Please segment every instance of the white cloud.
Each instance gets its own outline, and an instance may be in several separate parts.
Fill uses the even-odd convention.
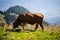
[[[59,11],[55,10],[50,10],[52,9],[48,10],[46,9],[42,9],[38,12],[43,13],[44,17],[45,18],[49,18],[60,17]]]
[[[40,12],[44,14],[45,13],[47,13],[47,10],[45,9],[40,9]]]

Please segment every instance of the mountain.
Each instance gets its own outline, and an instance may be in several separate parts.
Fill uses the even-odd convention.
[[[43,24],[48,26],[50,24],[48,22],[44,21],[43,20]]]
[[[29,12],[27,9],[21,6],[12,6],[14,7],[10,7],[5,13],[6,18],[5,16],[5,18],[7,23],[9,23],[14,22],[19,15],[20,14],[24,13],[25,12]]]
[[[20,14],[25,12],[29,12],[27,9],[21,6],[12,6],[14,7],[10,7],[6,12],[7,16],[8,15],[11,13],[13,13]],[[8,14],[7,14],[7,13],[8,13]]]
[[[27,9],[21,6],[12,6],[14,7],[10,7],[7,11],[3,13],[3,12],[4,11],[0,11],[2,15],[3,14],[5,15],[5,19],[7,23],[11,23],[14,22],[19,15],[20,14],[24,13],[25,12],[29,12]],[[49,25],[49,23],[45,21],[42,23],[45,25]]]
[[[51,24],[60,24],[60,17],[54,17],[52,18],[48,18],[45,20]]]
[[[4,16],[4,12],[0,10],[0,14],[3,14]]]

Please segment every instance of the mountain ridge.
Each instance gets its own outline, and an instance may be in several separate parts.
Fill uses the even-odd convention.
[[[26,8],[19,6],[12,6],[14,7],[10,7],[6,12],[4,12],[6,23],[13,23],[16,19],[18,16],[16,15],[19,15],[25,12],[29,12]],[[42,23],[45,25],[49,25],[49,23],[45,21]]]

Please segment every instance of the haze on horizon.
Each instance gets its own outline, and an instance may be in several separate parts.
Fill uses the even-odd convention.
[[[33,12],[42,13],[44,16],[44,20],[50,23],[59,24],[60,24],[60,0],[0,0],[0,10],[6,11],[6,9],[7,11],[9,7],[10,9],[10,7],[18,5],[23,7],[27,9],[31,12]]]

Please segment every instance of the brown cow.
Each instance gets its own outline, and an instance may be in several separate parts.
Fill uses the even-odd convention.
[[[14,29],[20,25],[22,25],[23,30],[24,30],[24,26],[26,23],[31,24],[31,25],[36,24],[35,30],[37,30],[39,24],[43,31],[44,29],[42,23],[43,22],[43,18],[44,16],[42,14],[38,13],[39,14],[27,13],[23,13],[25,14],[20,14],[19,16],[13,24],[13,29]]]

